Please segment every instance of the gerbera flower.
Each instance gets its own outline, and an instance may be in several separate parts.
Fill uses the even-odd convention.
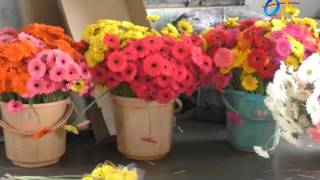
[[[254,49],[256,50],[253,50],[249,53],[248,58],[248,65],[256,69],[258,69],[266,63],[267,57],[264,50],[258,49]]]
[[[56,85],[58,83],[54,83],[49,79],[45,78],[44,81],[45,89],[43,90],[43,94],[50,94],[54,92],[58,89],[60,88]]]
[[[157,76],[161,74],[163,70],[163,61],[165,61],[165,60],[162,56],[158,54],[153,54],[155,55],[148,56],[148,57],[144,59],[143,64],[143,69],[146,74],[152,76]]]
[[[167,35],[173,38],[175,38],[179,37],[179,33],[175,26],[170,23],[169,22],[166,26],[161,29],[161,33],[165,35]]]
[[[295,24],[288,24],[284,29],[285,32],[290,35],[296,39],[300,41],[303,39],[305,34],[304,33],[304,28],[303,30],[302,26]]]
[[[65,67],[67,64],[72,63],[73,63],[73,61],[69,55],[68,54],[60,53],[62,54],[57,54],[55,57],[55,64],[59,65],[57,66],[61,66]]]
[[[246,60],[248,56],[248,55],[247,51],[240,51],[240,50],[235,48],[235,49],[232,50],[233,60],[232,66],[233,68],[240,67]]]
[[[226,48],[219,48],[216,52],[214,56],[214,59],[213,60],[216,66],[221,68],[225,68],[231,66],[232,64],[232,59],[233,59],[231,50],[230,50]]]
[[[106,34],[103,39],[104,44],[108,46],[108,48],[114,49],[116,50],[120,48],[120,40],[118,36],[110,34]]]
[[[246,18],[248,19],[244,19],[239,21],[241,31],[242,30],[246,29],[254,25],[257,20],[256,18]]]
[[[238,39],[241,32],[240,32],[239,28],[234,28],[232,29],[228,29],[226,32],[226,36],[227,34],[225,41],[225,47],[232,48],[236,45]]]
[[[318,144],[320,144],[320,123],[317,123],[314,128],[309,128],[307,131],[309,138],[311,139]]]
[[[288,36],[288,40],[290,41],[291,46],[291,50],[295,56],[300,57],[298,58],[303,58],[304,54],[304,46],[298,41],[293,38],[294,37]]]
[[[119,81],[118,75],[114,74],[116,73],[111,72],[107,72],[106,74],[106,78],[105,83],[106,87],[112,89],[116,87],[120,84],[120,79]]]
[[[40,49],[44,48],[45,44],[42,40],[36,38],[31,35],[28,34],[24,32],[20,32],[18,35],[18,39],[21,40],[27,40],[31,42],[38,48]]]
[[[27,82],[26,86],[28,91],[32,94],[39,95],[37,94],[42,94],[44,91],[46,87],[45,88],[45,84],[43,80],[41,79],[30,78]]]
[[[258,87],[258,80],[253,76],[249,74],[247,75],[241,76],[241,84],[243,88],[247,91],[253,91],[257,89]]]
[[[172,65],[169,61],[165,60],[161,63],[163,64],[163,69],[162,74],[167,75],[165,76],[170,76],[171,75],[173,70]]]
[[[153,52],[157,50],[162,46],[163,42],[161,38],[153,35],[151,36],[149,36],[143,39],[142,41],[150,50],[151,51]]]
[[[168,103],[174,99],[175,97],[175,93],[171,90],[167,88],[163,89],[160,89],[157,94],[157,100],[159,103],[164,104]]]
[[[307,60],[313,58],[313,56],[310,56],[309,58],[305,60],[305,62],[308,62],[308,63],[302,63],[302,64],[299,68],[297,72],[298,76],[298,77],[302,82],[307,83],[312,83],[316,81],[319,77],[318,73],[317,73],[320,68],[319,64],[314,61],[309,61]]]
[[[154,23],[160,20],[161,17],[158,15],[147,15],[146,19],[152,23]]]
[[[297,70],[299,66],[299,60],[294,56],[291,55],[287,57],[285,61],[286,66],[291,67],[295,70]]]
[[[138,58],[143,58],[147,56],[150,52],[150,49],[140,40],[141,41],[136,41],[131,44],[134,49],[136,52]]]
[[[54,81],[55,82],[62,82],[64,80],[66,71],[65,68],[64,68],[60,66],[54,66],[49,72],[49,76],[50,80]]]
[[[203,48],[204,48],[205,43],[203,38],[199,35],[196,33],[192,33],[192,35],[190,36],[192,44],[198,47]]]
[[[254,39],[258,36],[263,36],[266,30],[265,28],[252,26],[253,27],[251,27],[244,31],[243,36],[243,38],[249,41],[254,41]]]
[[[92,77],[95,81],[105,81],[106,77],[106,72],[105,68],[99,67],[101,66],[97,66],[89,70]]]
[[[272,47],[272,43],[269,39],[264,37],[265,36],[257,36],[255,39],[254,44],[255,42],[255,44],[258,49],[264,49],[266,51],[270,50]]]
[[[179,82],[181,82],[185,80],[187,76],[187,71],[185,67],[186,66],[183,66],[175,65],[173,71],[173,79]]]
[[[279,31],[270,32],[272,33],[269,35],[270,40],[275,41],[276,41],[285,37],[286,35],[286,33],[284,31],[281,30]]]
[[[214,69],[212,74],[212,78],[211,76],[210,80],[217,90],[221,92],[222,90],[228,86],[230,82],[232,77],[232,73],[224,74],[220,73],[218,69]]]
[[[276,41],[276,44],[275,49],[278,55],[284,58],[288,57],[290,55],[291,51],[291,46],[290,42],[286,39],[280,39]]]
[[[182,60],[189,56],[190,55],[189,46],[188,44],[180,42],[176,42],[172,48],[172,53],[174,57],[180,60]]]
[[[169,77],[164,75],[160,75],[162,76],[158,76],[157,75],[156,80],[157,85],[163,88],[166,88],[170,86],[171,81]]]
[[[110,55],[107,59],[107,67],[113,72],[122,72],[125,68],[126,70],[127,64],[127,63],[125,55],[123,53],[116,51],[111,54]]]
[[[28,64],[28,73],[32,76],[30,77],[39,78],[43,77],[46,72],[47,69],[46,66],[40,59],[35,58],[31,60]]]
[[[212,46],[216,46],[220,47],[224,45],[225,43],[226,36],[227,36],[225,32],[221,30],[213,29],[211,30],[210,30],[204,34],[204,37],[208,43]]]
[[[76,80],[80,78],[81,71],[79,66],[78,65],[74,63],[75,64],[68,64],[66,67],[66,73],[64,74],[65,78],[63,79],[70,81]]]
[[[10,100],[7,105],[8,112],[20,112],[22,110],[23,106],[22,102],[21,101],[11,100]]]
[[[212,70],[212,62],[211,58],[210,58],[207,56],[202,56],[201,61],[201,63],[199,67],[200,67],[201,71],[205,74],[207,74],[211,72]]]
[[[184,20],[180,20],[177,25],[178,25],[178,29],[182,32],[187,34],[191,34],[193,31],[193,29],[192,24]]]
[[[133,80],[137,73],[137,66],[135,64],[131,63],[129,63],[126,69],[120,73],[120,75],[122,79],[122,80],[126,81],[130,82],[129,81]]]
[[[274,76],[275,71],[279,68],[279,63],[273,62],[269,62],[268,64],[257,69],[257,73],[260,78],[264,79],[268,79],[268,78],[272,79]]]
[[[125,56],[127,61],[136,61],[138,59],[137,52],[133,47],[134,46],[128,46],[121,50],[121,51]]]

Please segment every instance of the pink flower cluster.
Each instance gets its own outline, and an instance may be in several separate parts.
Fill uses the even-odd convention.
[[[191,36],[183,36],[182,40],[178,40],[167,36],[148,36],[143,39],[130,42],[124,48],[120,49],[120,39],[116,36],[110,35],[106,35],[104,43],[109,47],[113,48],[112,52],[108,51],[105,56],[105,61],[92,69],[90,71],[94,80],[105,83],[108,88],[114,89],[121,85],[128,84],[137,97],[149,101],[157,101],[160,103],[168,103],[179,95],[184,94],[190,95],[200,85],[202,81],[212,70],[213,65],[211,59],[203,53],[203,40],[196,33]]]
[[[90,77],[86,64],[79,64],[74,61],[68,54],[60,50],[56,49],[43,49],[37,56],[29,60],[28,65],[28,73],[30,74],[30,78],[27,82],[27,87],[28,93],[23,96],[27,98],[42,94],[50,94],[55,92],[59,90],[68,91],[72,90],[72,86],[82,80],[88,80]],[[89,84],[90,83],[86,82],[84,87],[80,94],[84,94],[88,93],[89,89]],[[38,39],[33,39],[40,47],[42,45],[41,42],[36,42]]]

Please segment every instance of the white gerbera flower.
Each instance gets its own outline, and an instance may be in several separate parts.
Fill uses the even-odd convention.
[[[306,59],[299,68],[297,72],[298,73],[298,77],[302,82],[307,83],[312,83],[319,79],[320,77],[318,73],[320,68],[320,63],[319,63],[315,60],[313,60],[314,58],[309,59],[308,57],[307,61]]]
[[[319,100],[320,96],[320,92],[319,90],[315,90],[311,96],[307,99],[306,106],[307,111],[311,117],[312,123],[314,124],[318,124],[320,121],[320,105]]]

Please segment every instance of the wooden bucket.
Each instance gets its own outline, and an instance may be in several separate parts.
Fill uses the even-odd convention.
[[[166,104],[161,104],[154,102],[148,102],[135,98],[130,98],[117,96],[113,96],[114,102],[117,137],[117,146],[119,151],[127,158],[139,160],[153,160],[160,159],[166,156],[169,151],[170,151],[172,139],[173,119],[174,115],[173,108],[173,102]]]
[[[65,152],[66,138],[66,133],[63,127],[66,123],[72,112],[73,107],[70,102],[70,98],[66,100],[44,104],[35,104],[31,106],[26,104],[23,107],[22,111],[12,113],[7,111],[7,103],[0,102],[2,121],[1,119],[0,124],[4,130],[5,147],[7,158],[11,160],[14,165],[29,168],[41,167],[55,164]],[[39,139],[34,139],[32,135],[44,128],[50,128],[52,132],[50,132]]]

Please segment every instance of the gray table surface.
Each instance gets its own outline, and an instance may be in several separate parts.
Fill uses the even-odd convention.
[[[178,122],[184,129],[184,134],[175,132],[172,149],[169,155],[164,159],[157,161],[152,165],[147,162],[141,161],[133,161],[124,158],[117,152],[115,142],[109,142],[97,145],[92,138],[88,137],[82,138],[78,137],[69,139],[66,153],[58,164],[46,168],[30,169],[24,169],[12,166],[10,161],[6,159],[4,149],[3,143],[0,144],[0,175],[7,173],[18,175],[51,175],[74,174],[81,174],[85,172],[90,172],[98,163],[109,160],[115,163],[126,164],[134,162],[141,168],[146,170],[146,180],[289,180],[320,179],[320,146],[314,144],[306,139],[304,147],[295,147],[281,140],[280,144],[272,154],[270,159],[264,159],[259,157],[252,153],[244,152],[232,148],[226,139],[226,130],[224,125],[219,125],[205,122],[185,121]],[[174,174],[177,172],[184,172],[179,174]]]

